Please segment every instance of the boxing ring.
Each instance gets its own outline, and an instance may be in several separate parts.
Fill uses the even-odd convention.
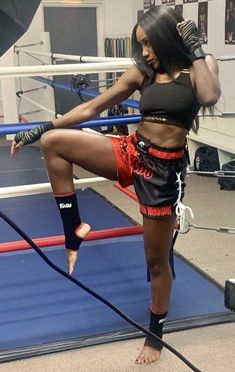
[[[103,304],[76,287],[45,264],[33,249],[28,246],[4,220],[0,218],[0,260],[1,282],[0,300],[1,322],[0,362],[2,362],[121,340],[125,340],[143,336],[142,332],[133,327]],[[150,291],[147,277],[143,245],[142,228],[102,196],[90,188],[93,182],[108,182],[98,177],[93,179],[75,180],[76,191],[82,216],[92,227],[92,231],[80,248],[78,264],[73,275],[119,308],[141,325],[148,326]],[[62,226],[47,177],[45,166],[39,149],[35,146],[27,146],[14,158],[10,159],[9,146],[1,146],[0,151],[0,164],[1,178],[0,185],[1,211],[6,214],[39,245],[50,260],[63,270],[65,265],[65,256]],[[214,281],[175,251],[174,258],[174,266],[176,277],[174,281],[171,308],[165,328],[165,333],[233,321],[235,317],[224,305],[224,288]],[[38,123],[0,125],[0,134],[14,133],[25,128],[35,127]],[[140,118],[138,114],[114,118],[116,123],[129,124],[138,123]],[[75,66],[66,69],[62,66],[50,66],[50,73],[74,73]],[[2,67],[0,76],[15,76],[20,73],[18,68],[7,72]],[[34,66],[32,72],[27,66],[21,73],[37,77],[39,68]],[[110,71],[123,69],[125,64],[108,67],[105,63],[100,70]],[[77,70],[97,72],[98,66],[76,66]],[[98,118],[93,125],[106,125],[109,118]],[[43,69],[42,75],[49,72],[49,66]],[[82,127],[91,127],[93,123],[87,122]],[[126,102],[136,106],[135,100]]]

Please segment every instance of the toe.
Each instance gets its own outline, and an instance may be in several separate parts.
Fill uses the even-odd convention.
[[[78,252],[74,250],[68,249],[66,249],[67,257],[67,270],[69,274],[72,274],[73,271],[77,261]]]

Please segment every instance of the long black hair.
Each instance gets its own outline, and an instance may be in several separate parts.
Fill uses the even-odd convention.
[[[181,14],[171,7],[165,6],[154,6],[144,14],[134,28],[132,34],[132,58],[139,69],[145,74],[145,78],[141,90],[154,81],[156,72],[146,61],[142,54],[142,45],[137,41],[136,34],[136,30],[139,24],[146,34],[150,44],[160,63],[160,68],[162,72],[166,72],[174,80],[174,67],[189,68],[191,64],[188,52],[176,27],[178,23],[184,21],[184,19]],[[197,115],[194,122],[193,131],[196,133],[199,127],[199,119]],[[206,109],[208,110],[213,117],[214,107],[207,108],[202,105],[202,113],[204,117]]]
[[[139,24],[146,34],[150,44],[160,63],[160,69],[171,77],[173,78],[173,73],[176,66],[184,68],[191,65],[187,50],[183,43],[182,39],[178,32],[176,27],[178,23],[184,20],[182,16],[177,11],[170,7],[164,6],[156,6],[149,9],[142,17],[139,22],[135,26],[132,33],[132,57],[138,68],[144,72],[147,78],[148,84],[152,82],[156,73],[150,65],[148,65],[142,54],[142,45],[137,41],[136,34],[136,30]]]

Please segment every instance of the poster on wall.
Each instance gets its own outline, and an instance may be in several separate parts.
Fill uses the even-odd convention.
[[[225,44],[235,44],[235,0],[226,0],[225,15]]]
[[[153,6],[155,6],[155,0],[144,0],[144,10],[148,10],[149,9]]]
[[[179,14],[182,16],[183,16],[183,5],[175,5],[175,9],[178,13]]]
[[[208,2],[206,1],[204,2],[200,2],[198,5],[198,29],[199,33],[200,41],[202,44],[207,44],[208,42]]]
[[[162,5],[175,5],[175,0],[162,0]]]

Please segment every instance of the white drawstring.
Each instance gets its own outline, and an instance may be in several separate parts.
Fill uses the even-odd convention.
[[[180,173],[176,173],[178,186],[177,190],[178,192],[178,197],[176,203],[173,205],[176,205],[176,209],[175,210],[177,217],[179,220],[179,226],[178,231],[182,231],[184,227],[185,221],[185,216],[186,210],[188,210],[193,220],[194,216],[192,209],[188,206],[185,206],[181,201],[182,192],[182,188],[181,171]]]

